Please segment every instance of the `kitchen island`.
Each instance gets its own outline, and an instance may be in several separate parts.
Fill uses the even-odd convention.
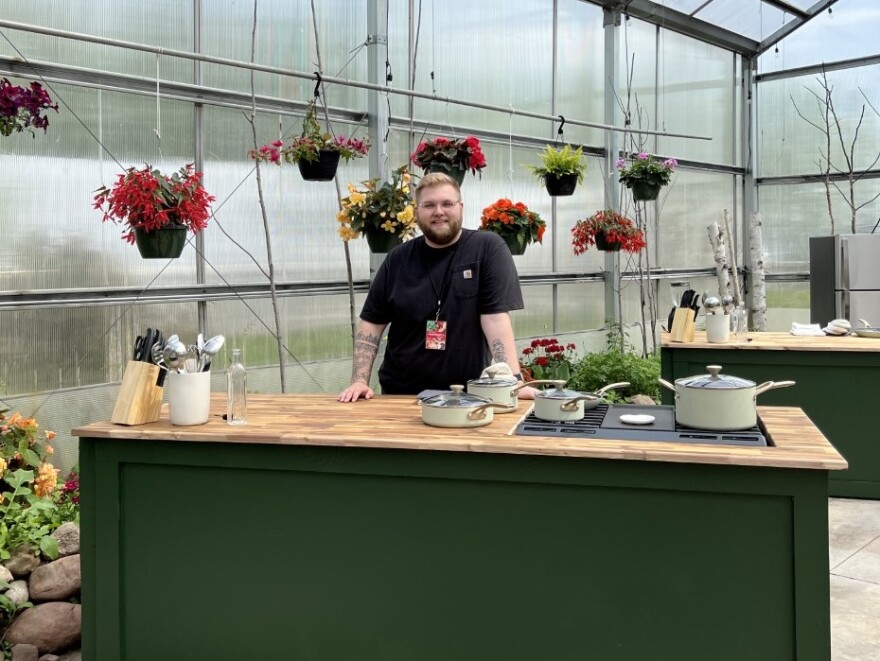
[[[722,364],[724,373],[746,378],[759,383],[769,380],[793,380],[798,383],[793,387],[771,391],[758,397],[759,404],[800,407],[847,460],[849,469],[830,474],[829,491],[834,496],[880,499],[880,434],[874,408],[877,404],[877,386],[880,373],[880,339],[830,336],[820,337],[793,336],[789,333],[751,332],[747,342],[708,343],[704,332],[697,332],[692,343],[672,343],[667,333],[661,336],[661,369],[663,377],[669,380],[704,373],[708,364]],[[672,403],[672,394],[664,391],[664,401]]]
[[[339,405],[332,395],[250,395],[247,427],[231,427],[221,420],[226,397],[214,394],[210,422],[198,427],[173,427],[167,419],[133,428],[100,422],[73,430],[80,437],[84,660],[140,661],[183,658],[225,660],[283,658],[331,661],[354,659],[389,661],[601,660],[826,661],[830,658],[827,499],[828,472],[845,468],[846,463],[799,409],[760,407],[759,414],[772,447],[761,448],[518,436],[510,434],[531,406],[522,401],[516,413],[497,415],[489,426],[464,430],[423,426],[413,398],[386,396]]]

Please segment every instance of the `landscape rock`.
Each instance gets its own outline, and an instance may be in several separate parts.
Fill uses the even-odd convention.
[[[81,605],[64,602],[47,602],[22,611],[12,623],[7,630],[5,639],[12,644],[23,643],[35,644],[41,653],[52,653],[68,649],[79,644],[81,636],[81,626],[82,620]]]
[[[68,522],[63,524],[53,532],[51,536],[56,539],[58,545],[59,557],[66,557],[80,552],[80,531],[78,526],[72,522]]]
[[[11,583],[14,579],[12,573],[4,566],[0,565],[0,580],[4,581],[7,583]]]
[[[639,394],[631,397],[631,403],[635,405],[656,405],[655,400],[647,395]]]
[[[62,655],[59,659],[59,661],[82,661],[82,657],[81,650],[73,650]]]
[[[13,581],[10,585],[10,587],[6,593],[7,598],[15,604],[21,604],[29,600],[29,596],[28,585],[26,581],[20,579]]]
[[[29,575],[34,569],[40,565],[40,560],[36,554],[36,547],[30,544],[23,544],[12,550],[10,559],[3,564],[15,577],[21,577]]]
[[[54,654],[46,654],[40,657],[39,657],[38,661],[60,661],[60,657]]]
[[[38,601],[64,600],[78,593],[81,587],[81,570],[80,555],[76,554],[62,558],[34,569],[30,576],[29,583],[31,600]]]
[[[12,646],[11,651],[11,657],[12,661],[39,661],[39,654],[38,649],[35,645],[22,643]]]

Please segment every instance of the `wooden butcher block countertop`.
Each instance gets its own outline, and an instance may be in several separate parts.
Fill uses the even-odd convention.
[[[680,349],[687,348],[710,349],[800,351],[880,352],[880,338],[865,338],[854,335],[848,336],[794,336],[787,332],[749,332],[747,342],[736,342],[732,340],[724,343],[707,343],[705,331],[696,331],[693,342],[671,342],[669,333],[661,334],[661,347]]]
[[[759,415],[774,446],[762,448],[700,444],[517,436],[512,433],[520,420],[531,410],[532,401],[521,401],[517,413],[495,414],[492,424],[470,428],[439,428],[421,423],[420,409],[412,396],[377,396],[371,400],[342,404],[329,394],[248,395],[248,425],[232,427],[222,420],[226,399],[225,394],[213,393],[211,405],[211,416],[207,424],[196,426],[172,426],[168,418],[166,405],[159,421],[137,426],[123,426],[104,421],[77,428],[72,431],[74,436],[120,439],[356,447],[519,454],[667,462],[835,470],[846,469],[847,463],[800,409],[789,407],[758,407]]]

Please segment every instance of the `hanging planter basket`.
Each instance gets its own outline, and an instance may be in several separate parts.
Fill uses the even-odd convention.
[[[321,150],[318,159],[310,161],[303,159],[297,160],[297,165],[304,180],[309,181],[332,181],[335,176],[339,164],[341,153],[334,150]]]
[[[437,172],[445,174],[449,176],[458,183],[459,187],[462,185],[467,171],[453,167],[449,169],[445,169],[442,164],[431,164],[426,172]]]
[[[603,231],[597,231],[595,237],[595,244],[597,249],[602,251],[615,252],[621,250],[621,243],[619,242],[610,241],[605,232]]]
[[[578,174],[575,173],[559,175],[549,174],[544,179],[547,192],[552,196],[569,196],[573,194],[577,186]]]
[[[512,255],[516,256],[523,255],[528,244],[524,241],[521,244],[519,240],[520,236],[515,234],[502,234],[501,237],[507,245]]]
[[[186,243],[187,227],[183,225],[174,225],[147,232],[140,228],[135,229],[136,244],[142,258],[149,259],[160,259],[179,258]]]
[[[658,198],[661,187],[660,185],[654,185],[641,182],[638,183],[634,183],[631,187],[632,194],[634,201],[652,201]]]
[[[372,231],[365,234],[370,250],[373,254],[388,253],[393,248],[401,244],[403,241],[401,234],[387,232],[383,230],[378,231]]]

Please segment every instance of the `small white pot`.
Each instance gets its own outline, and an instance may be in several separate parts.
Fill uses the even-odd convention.
[[[552,384],[555,388],[537,392],[535,396],[534,412],[536,417],[542,420],[556,422],[576,421],[583,419],[586,410],[591,410],[603,401],[602,395],[612,388],[629,386],[629,382],[614,383],[603,387],[595,393],[585,393],[564,389],[566,381],[556,380],[539,380],[530,382],[527,385]]]
[[[421,416],[424,423],[431,426],[457,428],[476,427],[490,424],[494,418],[494,410],[498,409],[507,412],[512,408],[475,395],[464,393],[464,385],[452,385],[449,392],[440,393],[421,401]]]
[[[527,384],[520,383],[512,376],[500,374],[493,366],[485,369],[486,376],[475,379],[469,380],[467,384],[467,390],[469,394],[475,395],[503,405],[510,410],[498,410],[498,413],[504,413],[516,410],[518,403],[518,391]]]
[[[733,431],[749,429],[757,425],[756,396],[769,390],[795,385],[794,381],[767,382],[757,385],[753,381],[729,375],[719,375],[722,367],[717,365],[711,365],[707,367],[709,373],[677,379],[674,386],[663,379],[659,379],[660,384],[675,393],[675,417],[678,424],[696,429],[719,431]]]

